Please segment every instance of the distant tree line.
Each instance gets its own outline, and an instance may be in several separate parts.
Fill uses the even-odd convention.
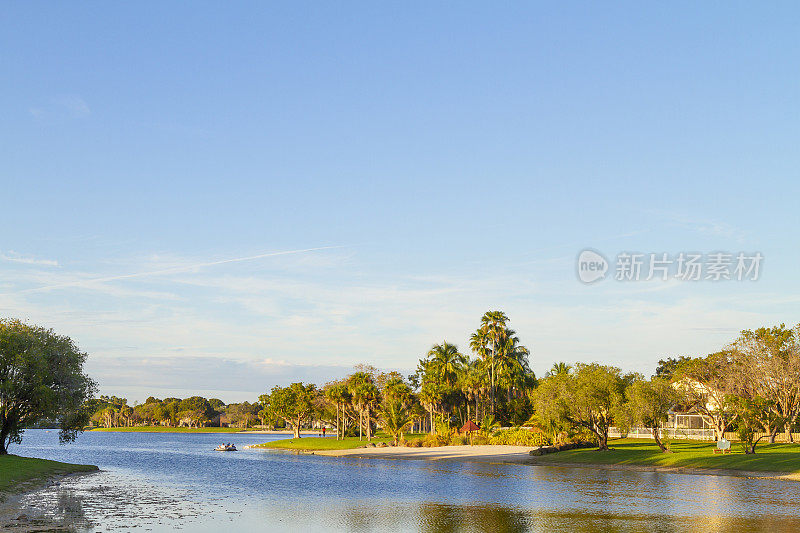
[[[183,399],[169,397],[162,400],[151,396],[142,404],[130,406],[125,398],[119,398],[115,396],[102,396],[87,402],[87,409],[91,413],[90,422],[94,426],[107,428],[152,425],[171,427],[202,427],[212,425],[227,425],[231,427],[247,428],[259,422],[258,413],[261,408],[259,404],[246,402],[226,404],[215,398],[207,399],[198,395]]]

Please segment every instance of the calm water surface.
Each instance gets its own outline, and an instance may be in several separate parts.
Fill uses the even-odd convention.
[[[800,483],[764,479],[611,471],[571,468],[396,460],[337,458],[263,450],[244,450],[242,446],[286,437],[271,435],[88,432],[69,445],[59,446],[56,432],[30,430],[13,453],[70,462],[97,464],[103,472],[65,481],[27,496],[24,501],[32,514],[41,513],[83,531],[248,531],[567,531],[584,532],[629,531],[685,532],[692,531],[769,532],[800,531]],[[235,443],[241,451],[226,453],[212,451],[222,441]]]

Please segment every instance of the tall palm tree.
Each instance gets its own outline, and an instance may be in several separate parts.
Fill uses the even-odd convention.
[[[498,381],[501,386],[506,389],[507,397],[510,401],[512,391],[515,387],[520,389],[524,384],[526,375],[530,373],[528,361],[529,350],[526,347],[519,344],[519,339],[513,330],[506,329],[500,340],[500,345],[496,371],[498,375]]]
[[[467,361],[467,357],[460,353],[456,345],[449,343],[445,342],[433,346],[428,353],[430,369],[435,373],[437,379],[452,387],[459,376],[463,371]]]
[[[346,383],[335,383],[327,388],[325,391],[325,395],[329,402],[336,404],[336,418],[337,440],[344,437],[344,404],[346,404],[350,396]]]
[[[359,441],[363,436],[362,432],[364,413],[366,405],[369,400],[369,384],[373,385],[371,376],[365,372],[356,372],[349,377],[347,384],[348,391],[352,398],[353,403],[359,414]]]
[[[471,347],[482,357],[489,362],[488,369],[490,380],[490,390],[492,414],[495,414],[495,388],[496,378],[495,365],[502,343],[502,339],[505,332],[508,319],[507,315],[501,311],[487,311],[481,319],[481,325],[476,333],[471,336]]]

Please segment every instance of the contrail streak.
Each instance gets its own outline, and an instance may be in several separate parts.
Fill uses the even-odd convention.
[[[99,283],[143,277],[183,272],[216,265],[254,260],[263,258],[287,255],[291,255],[324,250],[342,248],[342,246],[327,246],[321,247],[264,253],[256,255],[194,264],[158,270],[121,275],[95,278],[46,286],[18,291],[16,293],[25,293],[45,291],[55,289],[88,285],[94,283]]]

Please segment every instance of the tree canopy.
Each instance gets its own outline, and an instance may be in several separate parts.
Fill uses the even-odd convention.
[[[85,406],[95,391],[95,383],[84,373],[83,368],[87,355],[79,350],[71,339],[39,326],[28,325],[17,320],[0,320],[0,454],[7,454],[10,443],[20,443],[23,429],[45,420],[57,421],[60,430],[59,437],[61,442],[71,441],[88,422],[89,414]]]

